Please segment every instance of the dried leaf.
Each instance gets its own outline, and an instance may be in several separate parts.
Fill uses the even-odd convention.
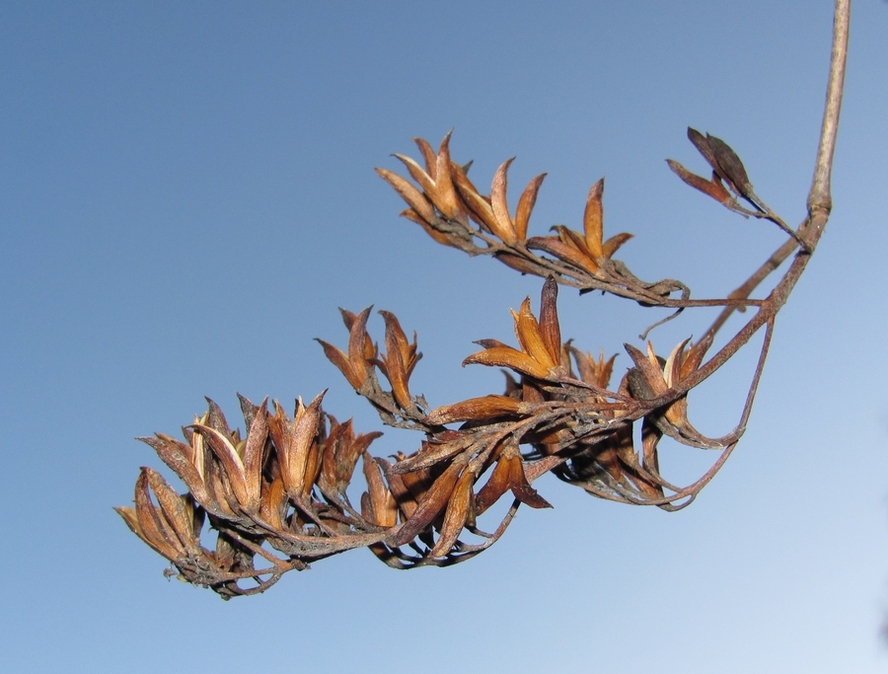
[[[426,171],[432,180],[436,180],[436,166],[437,158],[436,154],[429,143],[424,139],[416,137],[412,139],[419,149],[423,157],[426,167]]]
[[[306,457],[305,466],[302,484],[302,496],[308,498],[319,476],[322,467],[321,454],[321,449],[317,435],[315,440],[310,443],[308,452]]]
[[[141,539],[153,548],[155,547],[149,543],[144,534],[139,523],[137,514],[134,508],[126,507],[114,507],[113,509],[120,515],[130,530],[134,533]]]
[[[419,217],[424,221],[430,224],[436,221],[436,215],[432,204],[426,196],[405,179],[398,175],[385,169],[377,167],[375,170],[379,176],[389,183]]]
[[[605,241],[602,247],[602,254],[605,259],[611,259],[615,252],[627,241],[634,237],[633,235],[628,233],[620,233],[611,237]]]
[[[365,373],[363,370],[357,371],[353,368],[352,364],[347,354],[340,349],[318,338],[314,338],[322,347],[326,356],[340,371],[345,377],[351,386],[359,390],[363,384]]]
[[[272,482],[263,484],[264,488],[260,504],[260,517],[274,529],[279,531],[285,528],[283,517],[285,516],[288,505],[288,499],[285,486],[280,476],[277,476]]]
[[[507,266],[524,274],[540,275],[540,269],[538,264],[518,255],[502,252],[498,252],[493,256],[498,260]]]
[[[372,367],[367,356],[367,345],[370,340],[366,330],[366,324],[372,309],[372,305],[358,314],[350,329],[348,348],[349,360],[356,379],[360,384],[357,389],[365,382],[368,376],[368,372]]]
[[[427,422],[434,425],[443,425],[457,421],[480,420],[490,420],[506,416],[514,416],[522,405],[517,399],[505,396],[495,395],[488,395],[483,397],[471,398],[457,403],[441,406],[431,411],[427,418]]]
[[[147,472],[150,468],[142,467],[135,489],[135,510],[143,540],[159,553],[171,561],[174,561],[184,555],[185,551],[174,532],[158,510],[151,502]]]
[[[288,493],[294,498],[298,498],[305,492],[305,475],[310,451],[318,433],[319,424],[321,417],[321,403],[326,390],[317,395],[307,408],[303,405],[300,398],[290,434],[290,440],[286,452],[279,452],[278,457],[281,468],[281,475]]]
[[[469,210],[471,217],[484,229],[490,233],[495,233],[499,227],[490,202],[480,195],[477,189],[468,178],[463,168],[451,162],[451,178],[459,193]]]
[[[489,366],[496,366],[507,367],[530,376],[542,379],[548,378],[549,373],[547,368],[527,354],[510,347],[498,347],[475,353],[464,359],[462,365],[475,364],[481,364]]]
[[[507,201],[507,187],[508,179],[507,175],[510,164],[514,161],[514,157],[505,161],[497,170],[494,176],[491,188],[491,205],[496,225],[493,233],[509,246],[514,246],[518,241],[516,230],[510,216]]]
[[[685,183],[711,197],[717,201],[725,205],[732,204],[734,200],[730,193],[725,189],[721,182],[714,180],[710,181],[689,171],[679,163],[670,159],[666,159],[667,163],[672,171],[682,179]]]
[[[375,457],[374,460],[382,471],[388,483],[389,490],[393,497],[402,516],[402,521],[407,521],[415,511],[417,507],[417,503],[406,484],[403,476],[392,471],[392,464],[385,459],[380,457]]]
[[[462,223],[468,224],[467,214],[463,208],[462,201],[458,196],[451,178],[450,168],[451,162],[449,148],[449,143],[452,133],[452,128],[442,140],[437,157],[436,164],[435,182],[437,195],[436,204],[441,212],[447,217]]]
[[[207,505],[211,504],[211,499],[205,487],[203,477],[195,466],[193,457],[194,453],[192,448],[167,435],[158,433],[155,438],[147,437],[136,438],[152,447],[164,463],[173,470],[185,484],[199,502]]]
[[[258,493],[254,499],[247,488],[244,466],[242,459],[229,439],[220,431],[212,427],[200,424],[195,424],[190,427],[205,439],[222,466],[229,483],[239,504],[249,510],[258,505]]]
[[[210,449],[209,456],[205,464],[204,473],[205,484],[209,493],[210,502],[216,509],[215,514],[227,519],[236,518],[235,512],[239,510],[238,502],[232,491],[221,464],[214,456]],[[196,437],[204,438],[198,434],[194,433]]]
[[[512,311],[515,327],[515,332],[522,350],[529,355],[548,371],[556,366],[561,344],[551,353],[544,338],[540,326],[531,310],[530,300],[529,296],[522,304],[518,313]]]
[[[752,188],[747,173],[743,164],[736,152],[722,140],[707,133],[707,139],[712,152],[719,167],[726,178],[744,197],[749,197],[752,193]]]
[[[381,527],[392,528],[397,522],[397,515],[398,509],[396,501],[384,482],[381,473],[380,467],[368,453],[363,453],[363,471],[369,490],[369,496],[374,516],[374,523]]]
[[[208,404],[207,420],[206,424],[219,432],[233,445],[237,444],[233,434],[221,409],[211,398],[204,397]]]
[[[687,132],[687,137],[697,149],[713,170],[717,172],[722,179],[727,179],[722,173],[717,160],[707,137],[695,129],[688,127]]]
[[[478,493],[475,500],[475,508],[478,515],[482,514],[501,497],[504,493],[510,489],[511,468],[509,464],[502,456],[497,462],[487,482]]]
[[[430,557],[437,558],[445,556],[451,551],[468,519],[474,481],[474,475],[470,470],[465,470],[457,481],[452,494],[448,502],[438,541],[430,552]]]
[[[572,245],[566,245],[559,237],[548,236],[544,237],[533,237],[527,241],[527,248],[535,250],[541,250],[554,256],[562,261],[572,265],[578,269],[589,273],[598,276],[600,271],[600,266],[586,254]]]
[[[413,345],[408,342],[403,330],[396,316],[389,311],[380,311],[386,326],[385,340],[386,348],[386,353],[382,360],[385,368],[385,374],[392,386],[392,391],[396,401],[403,409],[410,409],[413,405],[412,397],[409,392],[408,385],[408,379],[421,355],[417,353],[415,335]]]
[[[603,211],[602,200],[604,185],[604,178],[600,178],[591,188],[588,194],[584,215],[584,230],[585,242],[592,257],[597,260],[603,256]]]
[[[400,216],[410,220],[421,226],[425,232],[435,240],[439,244],[463,249],[459,242],[459,237],[449,232],[443,232],[436,229],[428,223],[412,209],[406,209],[399,214]]]
[[[267,414],[267,398],[265,398],[248,427],[248,432],[243,459],[245,480],[250,503],[250,509],[254,509],[259,505],[261,488],[261,473],[264,465],[266,441],[268,437]]]
[[[438,196],[435,182],[423,169],[416,161],[409,157],[399,154],[393,154],[393,156],[402,162],[407,169],[411,177],[415,180],[422,190],[427,198],[436,206],[438,206]]]
[[[437,478],[420,502],[408,521],[404,523],[392,540],[391,544],[397,547],[406,544],[426,529],[445,507],[452,493],[458,477],[462,470],[463,466],[458,464],[452,464]]]
[[[651,394],[649,397],[653,398],[663,394],[668,389],[662,372],[659,366],[652,363],[648,357],[635,347],[628,343],[623,345],[637,367],[635,371],[639,373]],[[640,397],[636,394],[640,392],[634,389],[631,394],[638,399],[649,399],[646,397]],[[630,386],[634,385],[637,387],[640,382],[637,379],[633,382],[630,376]]]
[[[539,327],[543,342],[554,363],[559,364],[562,345],[560,327],[557,310],[558,283],[550,276],[544,282],[541,294],[540,315]]]
[[[517,237],[519,241],[525,241],[527,237],[529,219],[535,204],[539,190],[547,174],[548,173],[544,173],[537,176],[531,180],[520,197],[516,210],[514,225]]]
[[[659,476],[659,464],[657,452],[657,446],[659,441],[663,434],[656,425],[645,419],[642,425],[642,432],[643,464],[646,469]]]
[[[238,393],[236,394],[240,404],[241,411],[245,421],[246,429],[250,428],[256,415],[260,412],[259,406],[255,405],[247,398]]]
[[[194,532],[194,522],[192,513],[188,512],[182,498],[159,473],[149,468],[144,469],[148,483],[155,495],[162,514],[183,549],[192,556],[199,556],[201,552],[199,544]]]
[[[552,505],[541,496],[528,482],[524,471],[523,462],[516,450],[516,454],[507,458],[509,469],[510,488],[516,498],[532,508],[552,508]]]

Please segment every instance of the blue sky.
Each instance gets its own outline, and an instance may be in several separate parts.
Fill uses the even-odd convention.
[[[412,381],[433,406],[501,389],[499,372],[458,365],[479,338],[513,339],[509,308],[539,293],[540,281],[439,246],[397,214],[404,206],[372,167],[398,168],[390,152],[413,153],[412,136],[438,141],[453,127],[452,153],[483,186],[503,159],[518,155],[510,173],[514,186],[548,170],[530,226],[535,235],[557,222],[579,227],[586,191],[606,174],[605,231],[635,233],[619,254],[641,278],[679,277],[701,298],[727,293],[784,240],[775,227],[734,217],[680,183],[662,161],[669,156],[700,172],[704,164],[684,136],[688,124],[727,140],[742,157],[758,193],[790,223],[800,222],[811,177],[828,62],[832,7],[830,2],[462,2],[97,3],[5,2],[0,9],[0,389],[6,438],[0,482],[4,627],[0,640],[6,672],[158,671],[162,668],[376,671],[445,670],[731,672],[882,672],[888,656],[877,635],[888,610],[888,364],[884,349],[887,234],[883,214],[888,158],[888,4],[862,0],[854,8],[845,101],[833,182],[834,213],[817,253],[781,316],[748,433],[726,466],[693,506],[677,514],[605,503],[547,477],[537,484],[554,511],[522,511],[504,538],[485,554],[456,568],[395,572],[358,550],[288,575],[266,595],[223,603],[210,592],[163,579],[164,561],[135,538],[110,508],[129,503],[139,466],[162,464],[135,436],[175,431],[204,409],[204,395],[235,411],[235,393],[290,402],[330,387],[324,408],[367,432],[380,426],[311,339],[345,343],[338,305],[356,311],[370,304],[396,312],[406,330],[417,330],[424,357]],[[651,314],[624,301],[561,293],[562,330],[586,350],[616,353],[651,321]],[[704,430],[732,427],[753,357],[745,354],[690,400]],[[662,351],[708,325],[703,316],[686,316],[652,335]],[[676,447],[663,462],[687,480],[705,464],[695,451]],[[372,448],[380,454],[414,450],[418,438],[389,430]]]

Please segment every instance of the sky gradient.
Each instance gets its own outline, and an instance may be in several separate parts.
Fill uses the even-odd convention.
[[[235,418],[236,394],[291,402],[329,388],[324,409],[367,433],[382,426],[311,340],[347,341],[337,309],[387,308],[418,335],[423,358],[411,383],[433,406],[502,390],[502,374],[488,368],[458,366],[482,337],[514,343],[510,313],[528,294],[537,308],[541,281],[440,246],[398,214],[404,205],[372,168],[399,170],[391,152],[415,155],[412,136],[436,143],[453,127],[453,157],[484,187],[501,161],[513,156],[513,197],[534,174],[549,171],[529,227],[538,236],[556,222],[579,228],[590,184],[606,174],[605,231],[635,234],[618,254],[642,279],[681,278],[700,297],[724,296],[784,241],[776,226],[735,217],[681,183],[662,161],[669,156],[700,173],[704,164],[684,135],[688,125],[724,138],[742,157],[757,192],[790,224],[802,221],[816,151],[829,56],[832,7],[826,0],[650,2],[207,2],[8,2],[0,7],[0,396],[7,435],[0,481],[4,628],[0,633],[4,672],[154,672],[166,669],[359,671],[664,672],[876,672],[888,662],[878,631],[888,615],[888,363],[885,351],[888,230],[883,213],[888,170],[888,4],[861,0],[854,7],[845,97],[833,181],[834,212],[819,248],[781,317],[747,434],[722,471],[689,509],[675,513],[605,503],[546,476],[536,485],[555,510],[522,510],[504,537],[482,556],[453,568],[394,572],[360,549],[288,575],[265,595],[223,602],[211,592],[163,579],[164,560],[132,535],[111,507],[129,504],[141,464],[168,471],[136,436],[176,432],[213,398]],[[621,347],[658,317],[630,302],[561,290],[562,333],[587,351],[617,353],[618,376],[630,363]],[[755,354],[744,354],[691,397],[692,417],[703,431],[726,432],[735,424]],[[709,315],[688,315],[651,334],[660,352],[707,327]],[[676,480],[691,480],[711,459],[697,450],[673,448],[663,463]],[[380,455],[416,449],[418,438],[390,429],[371,449]],[[383,321],[374,314],[370,333],[380,339]]]

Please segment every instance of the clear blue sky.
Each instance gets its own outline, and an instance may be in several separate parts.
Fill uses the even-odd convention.
[[[541,285],[492,262],[442,248],[397,214],[404,206],[372,167],[398,168],[390,152],[411,153],[413,135],[437,143],[452,126],[455,159],[475,159],[473,175],[481,186],[510,155],[514,186],[548,170],[530,229],[538,235],[555,222],[578,227],[588,186],[606,174],[605,231],[636,234],[619,254],[642,278],[680,277],[701,297],[725,294],[784,240],[775,227],[733,217],[677,181],[662,160],[671,156],[694,170],[704,165],[684,136],[688,124],[725,139],[741,154],[758,193],[791,223],[801,221],[815,153],[828,61],[832,6],[827,0],[560,2],[24,2],[0,5],[0,398],[5,435],[0,485],[3,595],[0,657],[7,672],[307,671],[714,672],[882,672],[888,659],[877,633],[888,612],[888,364],[885,353],[888,228],[883,217],[888,165],[888,4],[859,0],[854,9],[847,87],[834,176],[834,214],[815,257],[777,324],[775,342],[747,435],[724,469],[691,508],[676,514],[604,503],[547,477],[537,484],[554,511],[523,511],[501,541],[478,559],[448,570],[392,571],[360,549],[289,575],[263,596],[230,601],[163,577],[164,561],[130,534],[111,507],[130,503],[139,465],[162,465],[134,436],[177,432],[212,397],[235,415],[235,392],[290,401],[330,387],[325,409],[369,432],[379,424],[311,339],[346,341],[336,306],[358,310],[370,304],[396,312],[425,354],[412,385],[436,405],[501,389],[499,372],[458,366],[479,338],[513,339],[509,310]],[[639,307],[564,291],[563,331],[586,350],[616,352],[651,320]],[[743,360],[691,400],[707,431],[731,426],[750,360]],[[705,327],[707,317],[688,317],[652,336],[663,349]],[[703,465],[694,451],[677,448],[664,463],[685,479]],[[418,438],[388,431],[375,452],[412,451]]]

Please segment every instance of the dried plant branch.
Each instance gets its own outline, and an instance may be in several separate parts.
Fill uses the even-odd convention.
[[[245,431],[231,428],[221,409],[209,399],[207,412],[183,429],[184,442],[162,433],[144,440],[188,489],[182,496],[156,471],[143,467],[135,487],[134,506],[116,509],[133,532],[172,564],[181,580],[212,589],[225,599],[265,591],[285,573],[353,548],[368,548],[384,563],[397,569],[457,564],[485,551],[505,532],[520,506],[552,507],[531,484],[547,471],[599,498],[675,511],[689,505],[727,461],[745,431],[773,335],[775,319],[814,253],[831,209],[830,183],[847,49],[849,1],[837,0],[827,101],[806,219],[795,231],[756,194],[740,157],[724,140],[688,128],[688,137],[713,172],[709,179],[693,173],[672,159],[667,162],[680,179],[739,215],[772,221],[790,236],[746,281],[724,298],[692,300],[690,288],[676,279],[643,282],[613,255],[633,236],[624,232],[605,238],[602,178],[588,192],[581,227],[554,226],[545,236],[528,236],[531,215],[546,174],[535,176],[521,193],[513,213],[508,204],[508,159],[494,173],[488,195],[479,192],[468,176],[469,166],[452,161],[449,132],[436,152],[426,140],[414,139],[423,162],[396,154],[410,179],[381,167],[377,172],[409,206],[401,215],[421,226],[435,241],[473,255],[487,255],[520,272],[545,278],[537,311],[528,297],[512,313],[516,345],[486,338],[462,363],[507,369],[506,390],[434,407],[411,391],[410,379],[422,355],[392,312],[380,311],[385,327],[382,342],[374,341],[368,329],[371,307],[357,313],[341,310],[348,337],[344,348],[318,339],[326,356],[387,425],[423,434],[414,453],[374,458],[368,449],[381,432],[356,433],[350,420],[342,423],[322,409],[323,392],[306,405],[299,399],[291,415],[276,401],[257,405],[240,396]],[[615,357],[593,356],[562,337],[557,305],[558,285],[606,292],[652,307],[677,309],[667,320],[698,307],[723,307],[699,341],[683,340],[664,358],[651,343],[623,345],[633,364],[611,388]],[[736,427],[718,438],[701,434],[690,420],[688,394],[737,354],[764,327],[764,336]],[[719,452],[709,469],[690,485],[678,486],[660,472],[661,441],[664,437],[688,447]],[[714,354],[708,355],[730,316],[750,310],[754,313]],[[752,292],[795,252],[795,258],[766,297],[752,298]],[[490,534],[479,523],[506,495],[512,501]],[[364,486],[356,503],[355,471],[360,460]]]

